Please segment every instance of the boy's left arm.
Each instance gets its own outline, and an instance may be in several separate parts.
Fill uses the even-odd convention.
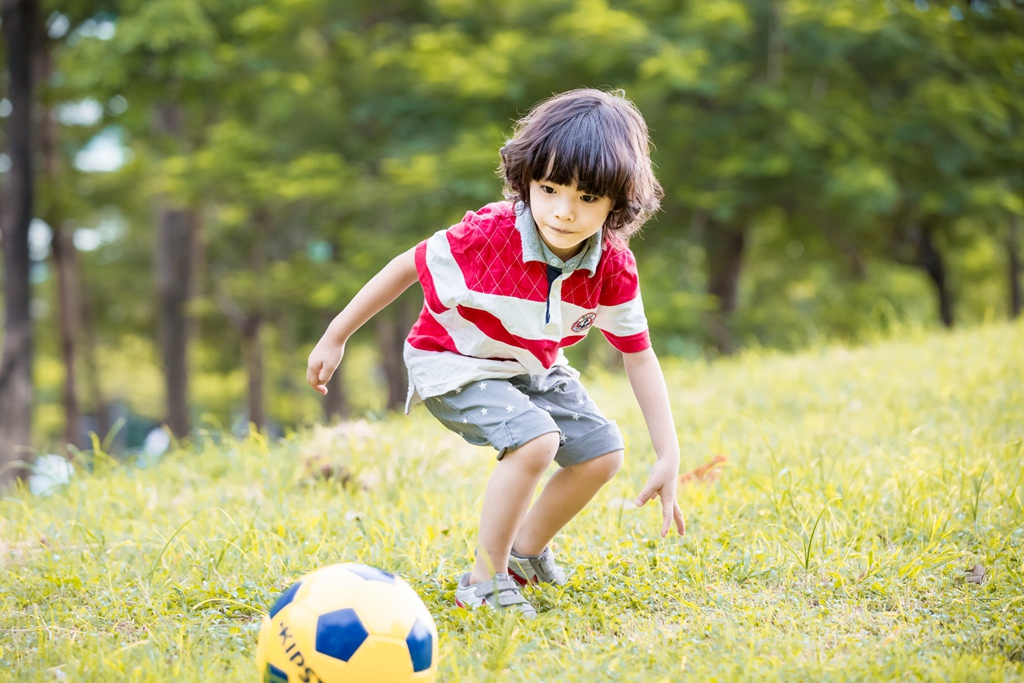
[[[676,495],[679,472],[680,453],[665,381],[656,355],[652,348],[635,353],[623,353],[624,364],[629,381],[645,419],[656,454],[656,462],[645,486],[635,501],[636,506],[642,506],[657,496],[661,499],[664,520],[661,535],[664,539],[674,522],[679,535],[685,534],[685,522]]]

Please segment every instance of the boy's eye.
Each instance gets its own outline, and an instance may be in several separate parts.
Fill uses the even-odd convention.
[[[549,185],[540,185],[541,191],[545,194],[553,194],[557,191],[554,188]]]
[[[585,194],[580,197],[581,201],[585,203],[593,203],[599,201],[599,197],[595,195]]]

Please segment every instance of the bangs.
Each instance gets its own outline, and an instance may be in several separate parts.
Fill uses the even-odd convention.
[[[635,171],[631,162],[633,154],[628,140],[623,140],[621,127],[609,126],[607,119],[592,109],[546,132],[526,154],[524,173],[530,180],[540,181],[545,180],[561,185],[576,185],[580,190],[597,196],[611,198],[617,205],[630,194],[630,183]]]
[[[529,188],[532,181],[548,181],[559,185],[574,186],[582,192],[611,199],[613,207],[603,227],[628,240],[658,208],[663,191],[653,173],[647,127],[638,110],[619,91],[611,94],[589,88],[570,91],[541,102],[517,123],[514,136],[501,148],[501,164],[498,170],[505,182],[505,195],[510,201],[529,203]]]

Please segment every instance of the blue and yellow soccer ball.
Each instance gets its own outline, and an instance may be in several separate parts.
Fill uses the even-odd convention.
[[[312,572],[283,592],[263,621],[257,648],[257,664],[264,683],[427,683],[436,680],[438,649],[436,626],[430,613],[415,591],[401,578],[375,568],[359,564],[335,564]]]

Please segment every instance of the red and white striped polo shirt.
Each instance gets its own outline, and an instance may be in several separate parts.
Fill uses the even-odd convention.
[[[561,349],[583,340],[592,325],[600,329],[615,348],[624,352],[637,352],[651,347],[633,254],[619,238],[595,235],[579,257],[566,264],[543,248],[529,209],[501,201],[467,213],[459,224],[431,236],[415,248],[415,263],[426,303],[407,340],[404,354],[410,377],[410,398],[440,395],[476,380],[524,375],[545,376],[553,366],[568,364]]]

